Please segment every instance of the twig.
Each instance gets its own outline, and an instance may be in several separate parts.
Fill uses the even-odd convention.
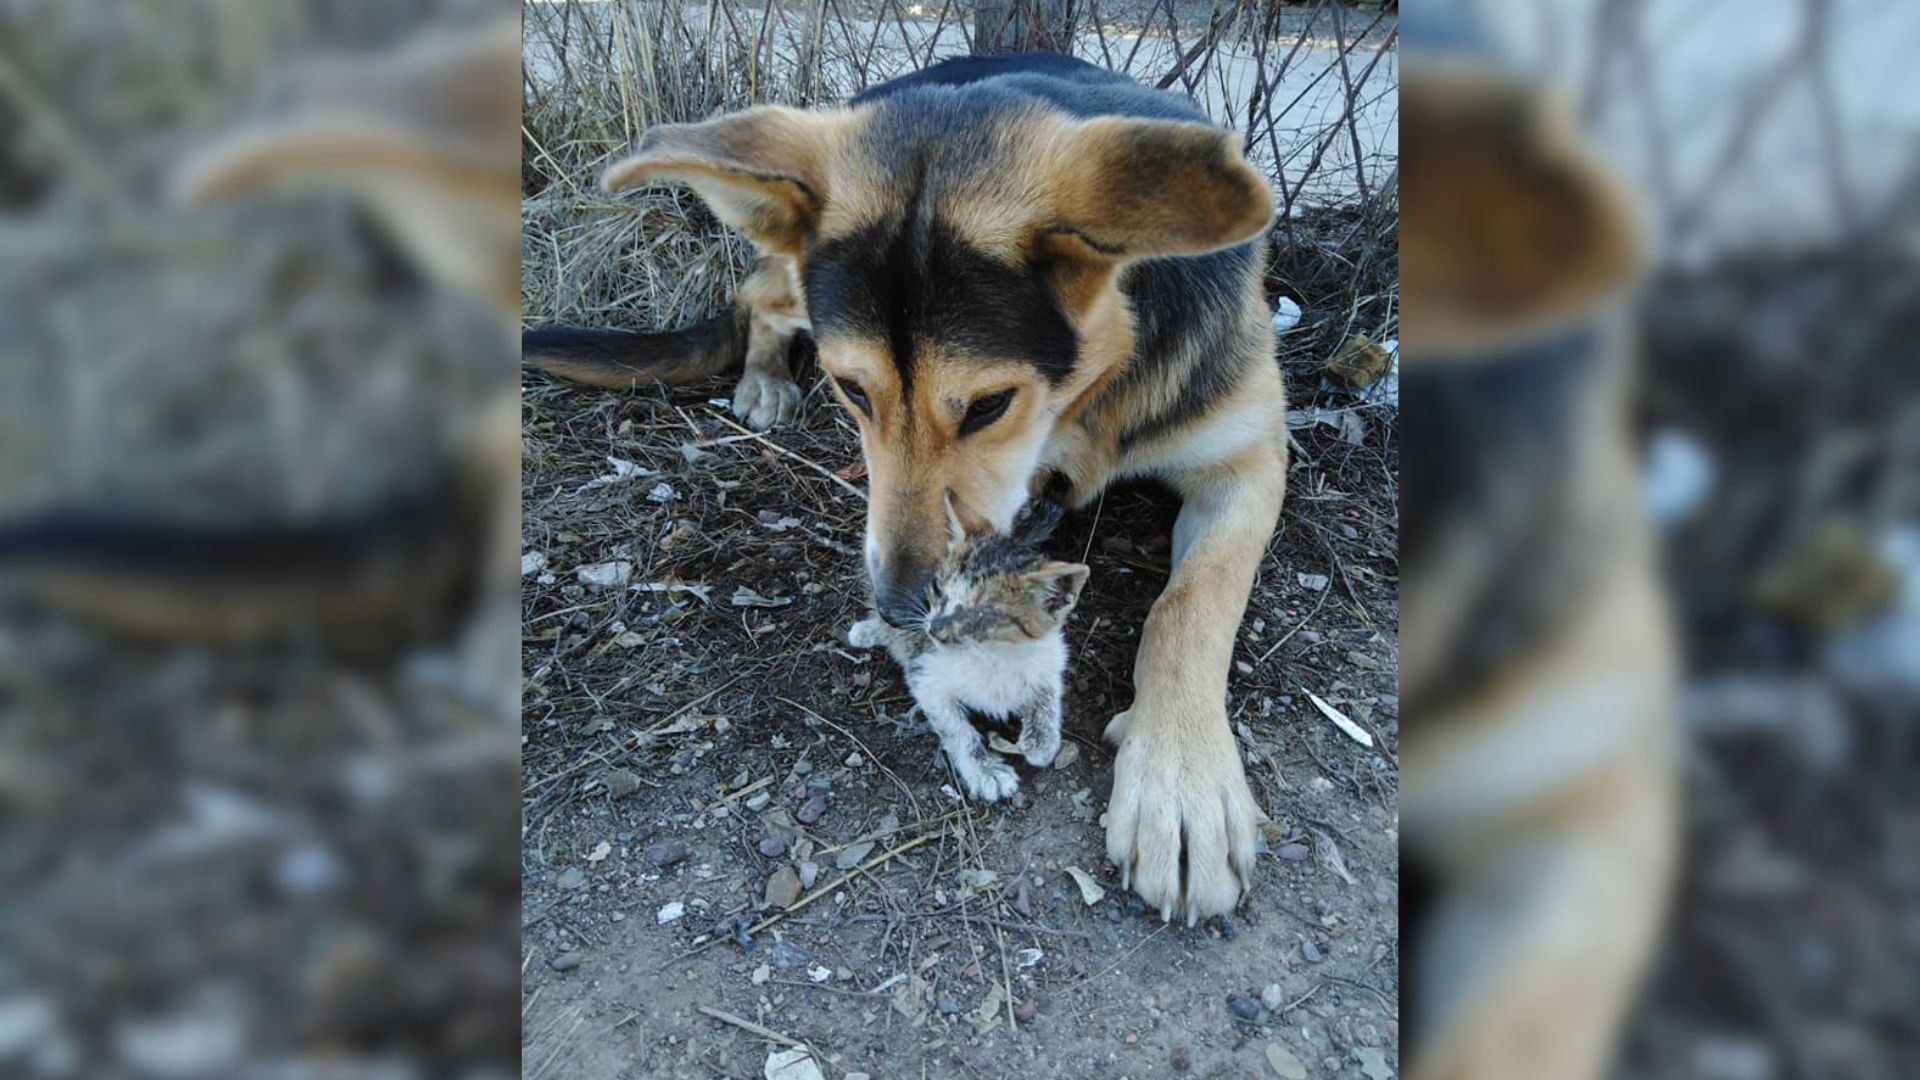
[[[709,409],[711,414],[725,424],[736,429],[749,438],[762,443],[777,453],[801,463],[865,501],[869,498],[866,493],[824,466],[767,438],[764,434],[750,431],[717,410]]]
[[[804,1049],[811,1053],[818,1054],[812,1047],[804,1042],[723,1010],[702,1004],[696,1006],[698,1012],[739,1028],[757,1036],[792,1047]]]

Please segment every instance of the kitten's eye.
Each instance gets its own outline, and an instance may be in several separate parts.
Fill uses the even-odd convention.
[[[871,418],[872,414],[869,400],[867,396],[857,384],[849,380],[836,378],[835,382],[843,394],[864,414]]]
[[[1005,390],[976,399],[970,405],[959,429],[959,434],[963,436],[979,430],[991,424],[1004,415],[1015,393],[1013,388]]]

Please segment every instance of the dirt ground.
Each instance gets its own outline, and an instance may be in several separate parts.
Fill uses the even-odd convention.
[[[1090,561],[1094,572],[1072,623],[1064,764],[1023,774],[1017,803],[979,806],[956,797],[932,736],[900,727],[910,703],[891,661],[843,645],[864,604],[859,552],[864,506],[856,431],[813,379],[801,425],[757,437],[735,426],[713,388],[604,394],[529,376],[525,399],[524,1066],[528,1077],[761,1076],[770,1054],[797,1042],[815,1052],[827,1075],[1289,1075],[1295,1058],[1314,1076],[1386,1077],[1397,1071],[1395,561],[1392,409],[1366,404],[1316,371],[1342,310],[1308,301],[1308,322],[1282,345],[1297,412],[1288,502],[1241,631],[1229,710],[1257,796],[1280,829],[1239,912],[1193,929],[1167,925],[1126,894],[1105,861],[1101,826],[1113,759],[1098,733],[1130,700],[1131,654],[1139,623],[1163,580],[1175,500],[1154,489],[1121,488],[1065,524],[1049,547]],[[1318,712],[1311,691],[1375,736],[1368,750]],[[625,588],[583,584],[581,570],[630,563]],[[807,886],[789,912],[767,903],[792,874]]]

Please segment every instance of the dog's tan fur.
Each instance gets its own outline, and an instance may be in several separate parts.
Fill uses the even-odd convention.
[[[1246,782],[1225,715],[1229,661],[1236,628],[1279,512],[1285,484],[1284,398],[1268,312],[1254,272],[1211,350],[1196,345],[1127,381],[1137,323],[1122,284],[1140,259],[1201,254],[1251,242],[1264,231],[1273,209],[1266,183],[1241,159],[1234,135],[1200,123],[1118,116],[1080,119],[1042,108],[993,129],[992,161],[934,196],[941,221],[967,248],[1009,268],[1045,266],[1049,288],[1074,331],[1079,358],[1065,378],[1050,382],[1028,361],[956,352],[943,340],[918,341],[909,387],[885,338],[825,326],[801,303],[808,253],[900,212],[887,165],[860,136],[871,112],[853,108],[809,112],[766,106],[699,124],[658,127],[603,178],[607,188],[660,179],[686,183],[768,255],[741,298],[753,315],[744,381],[785,378],[786,340],[809,314],[832,391],[859,424],[872,480],[867,555],[876,582],[931,566],[945,545],[947,497],[970,529],[1005,528],[1043,478],[1063,479],[1068,501],[1085,505],[1105,484],[1130,476],[1158,476],[1183,496],[1170,581],[1146,620],[1135,668],[1136,700],[1111,729],[1120,745],[1107,824],[1108,851],[1132,887],[1167,915],[1194,919],[1231,910],[1250,878],[1261,813]],[[1129,443],[1122,437],[1176,408],[1194,374],[1230,369],[1206,405]],[[959,432],[971,404],[1008,389],[1014,392],[1006,414],[980,430]]]
[[[1516,462],[1511,489],[1497,485],[1409,560],[1401,591],[1403,732],[1401,806],[1406,853],[1437,878],[1439,895],[1411,944],[1409,990],[1423,1024],[1412,1046],[1407,1075],[1418,1080],[1584,1080],[1604,1073],[1624,1012],[1648,963],[1664,913],[1676,850],[1675,651],[1639,506],[1626,415],[1631,353],[1620,306],[1642,259],[1643,241],[1628,198],[1579,140],[1570,116],[1539,88],[1475,68],[1418,62],[1406,65],[1402,253],[1408,376],[1428,364],[1443,377],[1489,363],[1540,364],[1526,343],[1575,327],[1593,332],[1574,381],[1551,392],[1567,409],[1561,445],[1568,468],[1540,481],[1556,488],[1546,499]],[[1539,613],[1524,643],[1500,651],[1490,670],[1459,685],[1451,678],[1487,612],[1527,604]],[[1534,554],[1553,569],[1513,584],[1513,567],[1497,565],[1503,536],[1534,536]]]

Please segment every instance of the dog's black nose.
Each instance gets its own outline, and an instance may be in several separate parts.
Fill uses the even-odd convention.
[[[927,616],[926,586],[929,576],[923,572],[895,573],[885,566],[875,572],[872,579],[876,610],[886,622],[898,628],[913,628],[919,626]]]

